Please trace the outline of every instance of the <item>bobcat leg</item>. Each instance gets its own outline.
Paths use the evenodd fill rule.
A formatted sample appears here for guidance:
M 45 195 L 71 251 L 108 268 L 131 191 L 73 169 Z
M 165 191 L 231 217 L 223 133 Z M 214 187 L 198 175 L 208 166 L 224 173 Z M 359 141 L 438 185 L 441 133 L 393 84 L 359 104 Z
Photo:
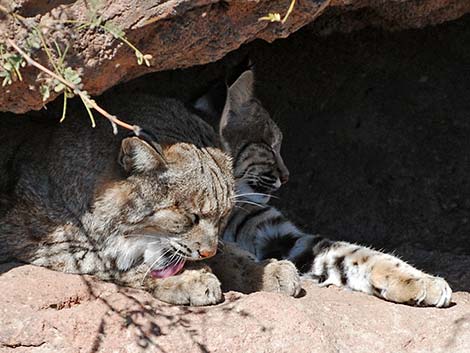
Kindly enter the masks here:
M 221 249 L 214 258 L 209 259 L 208 262 L 214 272 L 221 281 L 223 290 L 233 290 L 248 293 L 259 291 L 281 292 L 291 296 L 297 296 L 301 291 L 300 279 L 298 272 L 294 265 L 289 261 L 268 260 L 261 262 L 257 262 L 253 255 L 239 248 L 234 244 L 226 242 L 222 245 Z
M 393 302 L 428 306 L 445 307 L 450 305 L 452 290 L 444 279 L 430 275 L 418 270 L 405 262 L 391 255 L 360 246 L 343 242 L 336 242 L 324 239 L 319 241 L 310 251 L 313 258 L 310 269 L 306 270 L 304 275 L 318 280 L 320 285 L 328 285 L 332 284 L 349 288 L 353 290 L 365 292 Z

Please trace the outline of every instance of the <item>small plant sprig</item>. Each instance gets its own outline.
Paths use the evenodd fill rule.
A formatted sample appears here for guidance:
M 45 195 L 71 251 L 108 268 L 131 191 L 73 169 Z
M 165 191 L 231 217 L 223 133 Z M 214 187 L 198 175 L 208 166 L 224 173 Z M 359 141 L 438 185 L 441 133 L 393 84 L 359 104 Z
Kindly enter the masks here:
M 33 59 L 16 44 L 16 43 L 9 39 L 7 39 L 7 43 L 24 58 L 27 63 L 35 67 L 61 83 L 75 94 L 79 96 L 85 105 L 89 113 L 93 108 L 110 121 L 113 128 L 113 133 L 117 135 L 117 126 L 120 126 L 129 130 L 134 131 L 138 136 L 141 129 L 136 125 L 131 125 L 120 120 L 116 116 L 112 115 L 98 105 L 89 95 L 86 91 L 80 89 L 78 86 L 53 72 Z
M 296 3 L 296 0 L 291 0 L 291 2 L 287 11 L 284 16 L 285 17 L 281 17 L 280 13 L 270 13 L 266 16 L 264 16 L 258 19 L 258 21 L 280 22 L 280 23 L 284 24 L 287 20 L 293 11 Z M 331 1 L 332 0 L 326 0 L 319 8 L 313 16 L 311 20 L 312 21 L 322 14 L 325 9 L 330 5 Z
M 22 77 L 20 70 L 20 68 L 24 67 L 26 63 L 24 61 L 21 55 L 8 53 L 2 44 L 0 42 L 0 66 L 4 69 L 0 71 L 0 77 L 3 77 L 2 86 L 3 88 L 7 85 L 12 85 L 13 81 L 17 79 L 21 81 Z
M 281 22 L 283 24 L 285 23 L 292 12 L 295 6 L 296 0 L 291 0 L 291 1 L 290 5 L 286 13 L 282 19 L 280 13 L 270 13 L 266 16 L 259 18 L 259 22 L 260 21 Z
M 7 40 L 8 44 L 16 50 L 11 54 L 4 45 L 0 42 L 0 78 L 3 77 L 2 86 L 10 85 L 17 80 L 22 80 L 20 68 L 26 67 L 26 63 L 33 65 L 46 75 L 44 83 L 38 88 L 44 102 L 48 100 L 52 90 L 57 93 L 63 92 L 63 108 L 60 123 L 66 118 L 67 100 L 75 95 L 80 97 L 88 113 L 92 127 L 96 126 L 95 120 L 92 109 L 96 110 L 111 122 L 113 129 L 113 133 L 117 134 L 117 125 L 132 130 L 138 135 L 139 127 L 130 125 L 120 120 L 107 112 L 96 103 L 83 88 L 80 68 L 76 69 L 66 65 L 66 56 L 69 49 L 69 43 L 63 47 L 54 39 L 49 39 L 45 37 L 42 26 L 35 25 L 21 16 L 0 5 L 0 10 L 22 24 L 28 31 L 23 50 L 15 41 Z M 124 32 L 117 26 L 110 22 L 104 22 L 102 16 L 99 16 L 100 0 L 89 0 L 88 21 L 63 20 L 55 21 L 62 24 L 70 23 L 77 24 L 76 31 L 87 27 L 91 29 L 100 28 L 110 33 L 130 47 L 136 55 L 138 64 L 150 66 L 151 54 L 144 54 L 127 39 Z M 50 70 L 33 59 L 30 54 L 39 49 L 43 50 L 47 56 L 48 60 L 54 71 Z
M 53 67 L 56 74 L 81 89 L 81 83 L 80 70 L 75 70 L 71 67 L 65 65 L 65 60 L 69 47 L 68 43 L 63 51 L 55 39 L 51 39 L 54 45 L 54 49 L 52 49 L 45 39 L 40 29 L 41 28 L 33 27 L 33 30 L 29 34 L 26 42 L 31 44 L 28 45 L 36 50 L 42 48 L 45 52 L 49 61 Z M 67 99 L 74 97 L 74 93 L 70 88 L 55 78 L 49 76 L 45 79 L 45 83 L 40 86 L 39 90 L 42 96 L 43 101 L 47 101 L 50 96 L 50 89 L 53 88 L 54 92 L 59 93 L 63 92 L 63 110 L 60 122 L 63 122 L 66 116 L 67 104 Z M 93 115 L 89 114 L 92 125 L 92 127 L 95 127 L 95 121 Z

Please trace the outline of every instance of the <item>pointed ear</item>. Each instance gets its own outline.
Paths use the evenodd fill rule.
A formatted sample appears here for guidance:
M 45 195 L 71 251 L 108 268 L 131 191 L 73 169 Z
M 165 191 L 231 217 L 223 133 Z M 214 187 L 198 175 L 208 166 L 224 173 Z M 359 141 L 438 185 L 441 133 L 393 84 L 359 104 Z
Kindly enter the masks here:
M 237 109 L 242 105 L 250 100 L 254 95 L 254 74 L 252 70 L 245 70 L 238 78 L 228 89 L 228 91 L 226 103 L 229 103 L 232 109 Z
M 130 137 L 122 139 L 121 148 L 119 155 L 119 164 L 123 167 L 125 171 L 129 173 L 133 172 L 140 173 L 146 172 L 160 168 L 166 164 L 162 154 L 160 145 L 153 143 L 156 146 L 152 146 L 145 141 L 137 137 Z
M 234 119 L 237 119 L 240 108 L 247 102 L 254 97 L 254 74 L 252 70 L 246 70 L 239 77 L 228 89 L 225 104 L 219 125 L 219 133 L 223 140 L 228 138 L 228 133 L 233 130 L 229 125 L 238 125 Z

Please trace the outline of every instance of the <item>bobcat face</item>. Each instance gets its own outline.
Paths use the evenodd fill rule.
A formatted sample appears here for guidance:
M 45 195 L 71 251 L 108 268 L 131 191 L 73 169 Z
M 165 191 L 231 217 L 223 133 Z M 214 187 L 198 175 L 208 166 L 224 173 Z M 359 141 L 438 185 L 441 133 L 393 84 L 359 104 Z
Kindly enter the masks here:
M 253 97 L 253 72 L 249 70 L 243 73 L 232 86 L 228 88 L 227 97 L 220 123 L 220 135 L 224 148 L 234 159 L 234 173 L 236 180 L 236 191 L 239 196 L 257 203 L 266 203 L 271 199 L 269 195 L 276 191 L 280 186 L 288 181 L 289 172 L 280 154 L 282 139 L 282 134 L 279 128 L 258 100 Z
M 234 175 L 236 179 L 236 189 L 237 195 L 257 203 L 267 203 L 269 200 L 269 195 L 275 192 L 285 181 L 286 176 L 281 171 L 278 165 L 275 152 L 272 147 L 264 143 L 249 143 L 241 150 L 234 160 Z
M 106 241 L 109 256 L 115 259 L 117 267 L 121 270 L 127 270 L 135 264 L 142 262 L 147 264 L 153 277 L 164 278 L 175 274 L 181 270 L 186 260 L 198 260 L 213 256 L 216 252 L 218 235 L 221 230 L 221 225 L 232 209 L 233 197 L 233 183 L 230 159 L 219 150 L 212 148 L 198 148 L 191 144 L 181 143 L 162 148 L 156 144 L 152 145 L 136 137 L 123 139 L 121 151 L 120 163 L 129 176 L 125 180 L 106 190 L 96 203 L 95 213 L 103 215 L 102 226 L 112 229 L 112 234 Z

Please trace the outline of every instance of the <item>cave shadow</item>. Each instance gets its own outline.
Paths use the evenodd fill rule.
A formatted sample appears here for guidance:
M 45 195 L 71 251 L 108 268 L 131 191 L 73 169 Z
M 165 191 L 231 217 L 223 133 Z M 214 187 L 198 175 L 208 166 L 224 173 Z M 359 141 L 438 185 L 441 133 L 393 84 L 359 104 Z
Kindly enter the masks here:
M 6 261 L 1 263 L 0 264 L 0 276 L 4 273 L 6 273 L 15 268 L 18 267 L 25 265 L 25 263 L 17 262 L 11 261 L 13 262 Z

